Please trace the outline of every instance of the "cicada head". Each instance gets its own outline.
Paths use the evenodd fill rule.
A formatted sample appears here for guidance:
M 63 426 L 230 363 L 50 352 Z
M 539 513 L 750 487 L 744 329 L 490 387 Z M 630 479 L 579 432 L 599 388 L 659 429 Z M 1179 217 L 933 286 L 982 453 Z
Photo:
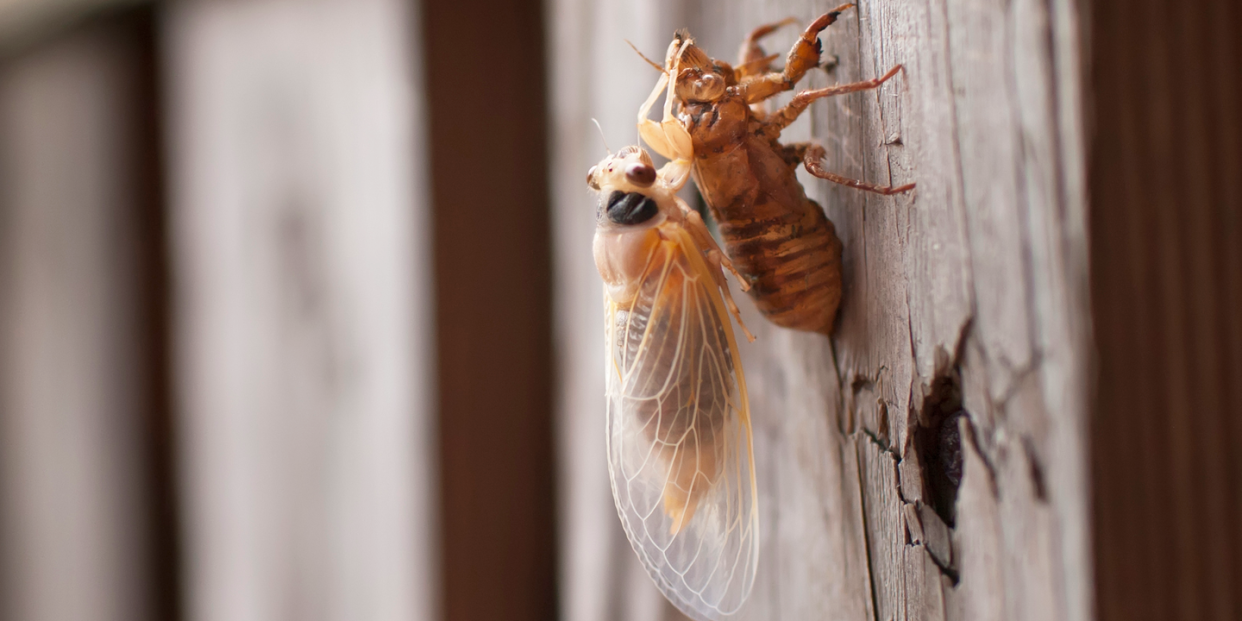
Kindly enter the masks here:
M 713 102 L 723 97 L 727 86 L 735 81 L 732 67 L 726 63 L 714 60 L 695 44 L 687 31 L 683 29 L 676 32 L 670 48 L 670 55 L 666 62 L 666 69 L 671 70 L 678 66 L 675 84 L 673 91 L 676 97 L 686 102 Z M 680 51 L 680 62 L 675 56 Z
M 677 223 L 681 218 L 674 194 L 646 151 L 636 146 L 629 146 L 607 157 L 588 172 L 587 185 L 600 193 L 594 249 L 596 264 L 610 298 L 619 303 L 632 299 L 640 285 L 650 251 L 661 242 L 656 230 L 670 219 Z
M 592 189 L 603 192 L 605 188 L 627 190 L 643 190 L 652 187 L 658 177 L 651 156 L 641 147 L 632 145 L 623 148 L 615 154 L 611 154 L 588 171 L 587 182 Z
M 599 192 L 601 197 L 600 212 L 601 224 L 604 219 L 616 225 L 633 225 L 645 223 L 661 213 L 676 207 L 672 197 L 675 190 L 655 167 L 649 154 L 639 146 L 628 146 L 610 155 L 588 171 L 587 182 L 590 187 Z

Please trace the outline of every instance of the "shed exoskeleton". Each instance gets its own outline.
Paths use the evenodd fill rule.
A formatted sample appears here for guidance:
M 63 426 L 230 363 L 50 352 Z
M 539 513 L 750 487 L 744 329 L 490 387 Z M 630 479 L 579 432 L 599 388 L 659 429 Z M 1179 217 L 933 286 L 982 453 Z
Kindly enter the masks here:
M 780 133 L 818 98 L 876 88 L 902 70 L 898 64 L 880 78 L 798 92 L 788 104 L 768 115 L 762 109 L 763 101 L 794 86 L 819 60 L 822 49 L 817 35 L 853 4 L 845 4 L 813 21 L 792 47 L 782 71 L 768 71 L 773 58 L 765 56 L 758 40 L 791 20 L 758 27 L 744 40 L 738 66 L 708 57 L 684 30 L 677 32 L 667 54 L 660 81 L 638 113 L 640 137 L 657 152 L 669 158 L 692 160 L 692 175 L 718 226 L 726 254 L 750 286 L 749 293 L 762 313 L 775 324 L 789 328 L 831 334 L 841 295 L 841 243 L 819 204 L 808 198 L 796 177 L 795 169 L 800 163 L 814 176 L 859 189 L 887 195 L 913 190 L 913 183 L 893 188 L 841 177 L 822 168 L 823 147 L 812 143 L 780 144 Z M 647 117 L 656 100 L 667 89 L 663 119 L 658 123 Z

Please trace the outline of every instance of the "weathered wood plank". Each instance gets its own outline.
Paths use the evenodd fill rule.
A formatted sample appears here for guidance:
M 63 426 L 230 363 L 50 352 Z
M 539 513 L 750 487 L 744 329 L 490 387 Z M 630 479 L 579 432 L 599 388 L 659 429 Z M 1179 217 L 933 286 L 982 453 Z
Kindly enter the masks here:
M 923 545 L 912 545 L 905 549 L 906 560 L 903 565 L 907 594 L 906 607 L 904 611 L 904 618 L 931 621 L 942 621 L 947 618 L 962 618 L 949 612 L 944 597 L 945 586 L 944 582 L 947 578 Z
M 906 619 L 906 603 L 905 562 L 906 544 L 909 539 L 902 502 L 899 496 L 895 457 L 869 435 L 863 433 L 854 435 L 862 489 L 866 532 L 869 551 L 868 558 L 875 600 L 875 618 L 897 621 Z
M 840 406 L 841 398 L 835 384 L 820 379 L 834 374 L 832 353 L 824 337 L 774 329 L 756 313 L 747 312 L 748 325 L 755 325 L 771 348 L 746 346 L 752 404 L 765 406 L 768 412 L 780 412 L 782 416 L 755 416 L 755 447 L 760 491 L 763 538 L 758 579 L 752 602 L 739 614 L 742 619 L 805 618 L 859 618 L 872 616 L 871 577 L 866 571 L 868 551 L 862 524 L 871 514 L 865 513 L 859 488 L 860 470 L 858 451 L 851 439 L 841 437 L 834 420 L 825 414 Z
M 1090 609 L 1083 432 L 1087 398 L 1084 206 L 1076 3 L 999 3 L 986 0 L 931 0 L 927 2 L 863 2 L 822 35 L 825 53 L 838 59 L 835 68 L 810 73 L 802 88 L 873 78 L 900 62 L 905 72 L 879 89 L 818 102 L 783 135 L 786 142 L 813 139 L 826 145 L 829 170 L 880 183 L 918 182 L 912 195 L 879 198 L 800 175 L 809 194 L 823 205 L 844 243 L 845 298 L 834 338 L 789 333 L 769 325 L 743 300 L 743 313 L 759 341 L 742 347 L 752 402 L 762 516 L 760 576 L 751 600 L 738 618 L 1088 618 Z M 794 15 L 804 24 L 828 6 L 785 0 L 756 3 L 677 3 L 658 11 L 646 3 L 617 16 L 601 5 L 560 0 L 553 32 L 559 326 L 575 362 L 564 367 L 562 453 L 570 471 L 566 496 L 566 610 L 572 618 L 613 618 L 607 604 L 619 583 L 572 569 L 624 546 L 607 498 L 601 453 L 589 447 L 602 437 L 602 383 L 592 366 L 599 355 L 598 283 L 589 260 L 592 215 L 579 173 L 599 158 L 587 118 L 598 116 L 609 134 L 629 135 L 634 109 L 656 76 L 613 42 L 628 38 L 657 57 L 674 27 L 688 26 L 708 53 L 729 60 L 750 27 Z M 941 483 L 954 460 L 940 425 L 964 402 L 967 474 L 955 506 Z M 797 34 L 792 27 L 764 42 L 769 52 L 784 52 Z M 589 599 L 595 616 L 579 617 Z M 944 518 L 932 508 L 949 504 Z
M 430 266 L 421 102 L 413 93 L 420 74 L 410 29 L 418 27 L 403 3 L 388 0 L 304 2 L 267 0 L 247 3 L 187 2 L 170 5 L 164 21 L 169 105 L 178 392 L 181 418 L 181 467 L 186 523 L 186 610 L 188 619 L 427 619 L 434 612 L 430 417 Z
M 955 544 L 961 551 L 961 580 L 957 588 L 961 591 L 963 619 L 1004 619 L 1010 595 L 1005 588 L 998 509 L 996 479 L 977 448 L 973 433 L 968 433 L 968 423 L 963 419 L 960 426 L 967 435 L 963 440 L 963 476 L 958 508 L 959 512 Z

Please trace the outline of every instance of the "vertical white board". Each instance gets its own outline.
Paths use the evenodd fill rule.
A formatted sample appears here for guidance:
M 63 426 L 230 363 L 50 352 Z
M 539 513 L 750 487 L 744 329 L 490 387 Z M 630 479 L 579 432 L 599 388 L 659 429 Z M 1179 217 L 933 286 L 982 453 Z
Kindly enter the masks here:
M 169 5 L 164 27 L 169 107 L 176 365 L 184 500 L 187 620 L 427 620 L 433 612 L 430 406 L 429 247 L 423 168 L 423 132 L 415 17 L 397 0 L 325 1 L 264 0 L 256 2 L 188 2 Z

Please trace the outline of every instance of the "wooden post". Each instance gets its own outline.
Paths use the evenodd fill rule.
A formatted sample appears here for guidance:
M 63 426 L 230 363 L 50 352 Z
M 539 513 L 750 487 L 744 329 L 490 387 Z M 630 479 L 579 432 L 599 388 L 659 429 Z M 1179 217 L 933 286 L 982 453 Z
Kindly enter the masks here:
M 435 612 L 432 470 L 435 454 L 431 431 L 430 235 L 424 194 L 423 109 L 415 93 L 420 83 L 411 30 L 418 27 L 404 4 L 393 0 L 264 1 L 243 3 L 187 2 L 168 5 L 163 33 L 167 75 L 177 388 L 186 558 L 185 608 L 191 621 L 290 619 L 427 619 Z
M 30 23 L 13 19 L 18 3 L 0 21 L 0 104 L 0 617 L 7 619 L 91 619 L 123 621 L 176 618 L 178 586 L 175 507 L 172 486 L 165 329 L 165 282 L 153 11 L 143 9 L 111 15 L 16 45 L 15 36 L 29 32 Z
M 1232 0 L 1204 0 L 1167 7 L 1111 0 L 1091 1 L 1091 72 L 1095 136 L 1090 159 L 1092 292 L 1099 374 L 1090 442 L 1093 492 L 1093 550 L 1097 562 L 1098 618 L 1104 621 L 1175 619 L 1236 619 L 1242 616 L 1242 381 L 1242 121 L 1242 48 L 1237 38 L 1242 12 Z
M 834 68 L 813 71 L 800 89 L 874 78 L 900 62 L 906 70 L 880 89 L 819 102 L 785 134 L 786 141 L 813 139 L 828 147 L 828 170 L 878 183 L 919 183 L 912 195 L 877 197 L 802 176 L 807 191 L 826 208 L 845 244 L 845 296 L 834 338 L 775 329 L 743 302 L 746 319 L 760 340 L 742 348 L 754 413 L 763 548 L 757 585 L 739 619 L 1088 619 L 1092 610 L 1085 453 L 1089 338 L 1079 43 L 1076 3 L 1070 1 L 865 0 L 822 35 L 825 56 L 837 60 Z M 673 618 L 630 551 L 612 507 L 604 465 L 600 283 L 590 260 L 595 206 L 580 177 L 605 153 L 590 118 L 598 118 L 613 148 L 635 141 L 634 114 L 658 75 L 626 47 L 627 38 L 650 56 L 660 56 L 675 28 L 687 26 L 708 53 L 732 62 L 740 41 L 753 26 L 793 15 L 804 25 L 830 6 L 803 1 L 598 3 L 556 0 L 552 10 L 555 228 L 561 424 L 564 618 L 578 620 Z M 792 26 L 764 43 L 770 53 L 785 53 L 799 29 Z
M 542 621 L 556 616 L 554 471 L 552 446 L 549 209 L 542 8 L 540 0 L 426 0 L 421 44 L 428 75 L 430 184 L 425 188 L 434 204 L 436 329 L 438 397 L 440 564 L 444 621 Z

